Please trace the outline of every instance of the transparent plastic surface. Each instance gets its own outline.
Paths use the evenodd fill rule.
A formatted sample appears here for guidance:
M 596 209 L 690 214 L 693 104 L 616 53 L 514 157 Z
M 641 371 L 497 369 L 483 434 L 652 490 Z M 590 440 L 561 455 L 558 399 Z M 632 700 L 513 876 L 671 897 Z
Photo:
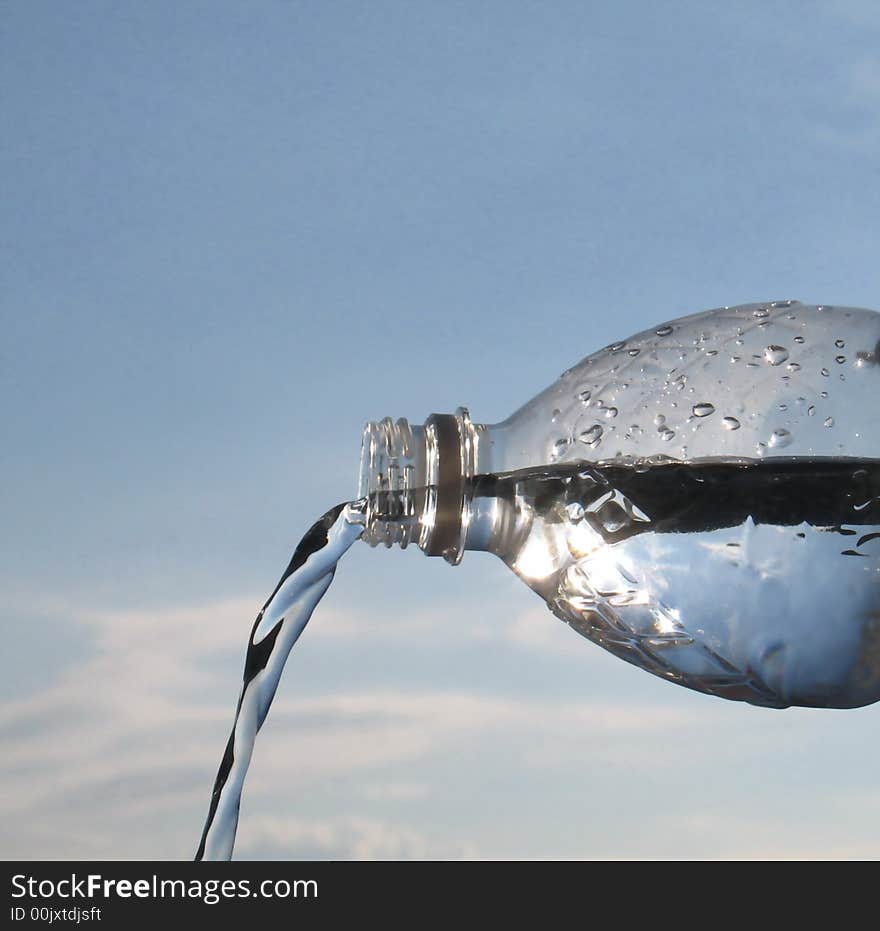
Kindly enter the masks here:
M 501 472 L 556 463 L 607 460 L 620 456 L 639 458 L 661 455 L 683 460 L 711 457 L 834 456 L 880 458 L 880 314 L 869 310 L 805 305 L 792 300 L 710 310 L 657 326 L 591 354 L 563 374 L 559 380 L 500 424 L 479 428 L 479 472 Z
M 880 460 L 779 458 L 753 461 L 712 459 L 688 463 L 648 461 L 577 466 L 478 478 L 474 501 L 492 501 L 497 529 L 490 548 L 574 630 L 623 659 L 670 681 L 721 697 L 770 706 L 854 707 L 880 700 Z
M 466 410 L 455 413 L 457 441 L 442 440 L 430 422 L 411 431 L 406 421 L 369 425 L 362 454 L 361 491 L 369 500 L 365 540 L 390 544 L 417 540 L 424 551 L 456 562 L 467 549 L 497 553 L 572 628 L 620 657 L 674 682 L 715 695 L 775 707 L 791 705 L 852 707 L 880 700 L 880 314 L 868 310 L 777 301 L 711 310 L 653 327 L 586 357 L 501 424 L 472 423 Z M 437 546 L 438 524 L 447 542 Z

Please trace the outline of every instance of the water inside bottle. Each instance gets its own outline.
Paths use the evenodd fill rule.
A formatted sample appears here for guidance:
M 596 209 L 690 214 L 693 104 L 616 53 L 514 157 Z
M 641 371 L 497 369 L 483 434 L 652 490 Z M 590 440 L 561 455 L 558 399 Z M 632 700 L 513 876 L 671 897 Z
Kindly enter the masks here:
M 880 699 L 880 460 L 836 458 L 710 459 L 689 462 L 655 457 L 569 464 L 474 477 L 465 488 L 466 500 L 490 502 L 495 511 L 491 549 L 574 630 L 619 657 L 669 681 L 716 696 L 777 708 L 794 705 L 854 708 Z M 365 499 L 332 508 L 308 531 L 251 630 L 233 729 L 217 775 L 197 859 L 228 859 L 232 853 L 244 780 L 257 733 L 268 712 L 288 654 L 332 580 L 338 561 L 364 530 Z
M 619 657 L 665 679 L 710 694 L 766 706 L 854 707 L 880 700 L 880 460 L 798 458 L 687 461 L 656 459 L 596 463 L 478 478 L 473 493 L 499 501 L 504 528 L 495 551 L 571 628 Z

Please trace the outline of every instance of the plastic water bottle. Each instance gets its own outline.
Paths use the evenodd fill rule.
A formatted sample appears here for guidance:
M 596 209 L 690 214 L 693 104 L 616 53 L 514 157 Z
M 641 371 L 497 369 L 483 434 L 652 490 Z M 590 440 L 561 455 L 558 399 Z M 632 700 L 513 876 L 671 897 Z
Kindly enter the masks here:
M 421 427 L 389 418 L 368 424 L 363 435 L 359 496 L 367 499 L 364 538 L 373 545 L 415 545 L 456 565 L 468 549 L 494 553 L 544 599 L 551 611 L 589 640 L 658 676 L 706 693 L 772 707 L 792 705 L 854 707 L 880 699 L 880 314 L 866 310 L 777 301 L 711 310 L 654 327 L 584 358 L 506 420 L 496 425 L 473 423 L 464 407 L 453 414 L 432 414 Z

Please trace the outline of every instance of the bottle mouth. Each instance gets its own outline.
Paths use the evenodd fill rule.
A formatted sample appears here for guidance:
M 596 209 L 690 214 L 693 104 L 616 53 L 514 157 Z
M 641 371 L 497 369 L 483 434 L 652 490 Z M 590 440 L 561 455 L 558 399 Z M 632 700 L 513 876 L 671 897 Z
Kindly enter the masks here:
M 366 499 L 366 525 L 363 537 L 372 547 L 383 543 L 387 548 L 396 543 L 404 549 L 419 532 L 419 515 L 416 507 L 417 489 L 425 468 L 423 428 L 419 427 L 413 429 L 405 418 L 401 418 L 395 422 L 388 416 L 379 421 L 366 423 L 362 437 L 358 497 Z
M 365 529 L 363 537 L 371 546 L 396 544 L 404 548 L 414 541 L 427 555 L 440 555 L 457 565 L 463 553 L 470 511 L 469 479 L 475 474 L 476 454 L 476 433 L 465 408 L 459 408 L 455 414 L 433 414 L 420 426 L 411 426 L 404 417 L 394 421 L 389 417 L 365 425 L 362 438 L 358 496 L 366 499 Z

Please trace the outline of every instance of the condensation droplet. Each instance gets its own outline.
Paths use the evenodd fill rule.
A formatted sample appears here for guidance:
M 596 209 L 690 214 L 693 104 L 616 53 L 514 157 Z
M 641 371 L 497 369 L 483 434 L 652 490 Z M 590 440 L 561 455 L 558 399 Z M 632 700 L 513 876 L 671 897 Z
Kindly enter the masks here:
M 811 405 L 808 408 L 807 412 L 808 416 L 814 416 L 816 411 L 815 406 Z
M 799 371 L 801 367 L 799 363 L 795 362 L 791 362 L 786 366 L 786 370 L 793 373 Z
M 631 357 L 635 357 L 639 355 L 640 353 L 640 349 L 638 348 L 632 348 L 628 350 L 628 355 Z
M 799 335 L 794 337 L 794 342 L 799 344 L 803 344 L 805 342 L 805 338 Z
M 551 422 L 556 423 L 561 415 L 561 411 L 557 408 L 552 411 L 551 418 Z
M 788 446 L 792 441 L 792 435 L 787 429 L 779 428 L 774 431 L 771 435 L 768 445 L 774 448 L 782 448 Z
M 593 449 L 600 443 L 603 432 L 602 425 L 596 424 L 580 433 L 578 439 Z
M 770 345 L 765 348 L 764 353 L 764 358 L 767 363 L 773 366 L 777 366 L 787 361 L 789 357 L 789 353 L 786 348 L 778 345 Z
M 824 422 L 824 426 L 828 428 L 832 427 L 834 425 L 834 421 L 833 417 L 830 416 L 826 418 Z
M 676 432 L 669 428 L 664 426 L 658 429 L 660 437 L 663 441 L 669 441 L 674 438 Z
M 605 417 L 610 419 L 616 417 L 618 414 L 618 408 L 611 406 L 602 408 Z
M 708 402 L 701 402 L 693 406 L 692 412 L 695 417 L 701 418 L 706 417 L 714 413 L 715 409 L 714 405 Z
M 665 426 L 666 419 L 663 414 L 657 414 L 654 418 L 654 422 L 655 426 L 660 427 Z
M 732 416 L 726 416 L 721 421 L 725 429 L 731 431 L 738 430 L 741 425 L 739 420 Z
M 846 362 L 846 357 L 843 355 L 840 355 L 836 356 L 835 360 L 838 364 L 842 364 Z
M 845 341 L 842 339 L 837 339 L 835 342 L 835 347 L 839 349 L 841 349 L 845 348 Z
M 670 335 L 673 331 L 672 326 L 666 325 L 657 328 L 655 332 L 657 336 L 664 337 Z
M 828 369 L 823 367 L 820 371 L 822 376 L 824 377 L 828 377 L 830 373 Z
M 618 352 L 625 347 L 626 343 L 625 339 L 617 342 L 612 343 L 608 348 L 610 352 L 614 353 Z
M 570 442 L 569 438 L 560 438 L 554 443 L 551 454 L 554 460 L 562 457 L 568 449 Z
M 758 319 L 762 319 L 769 316 L 769 310 L 765 307 L 761 307 L 753 311 L 753 316 Z

